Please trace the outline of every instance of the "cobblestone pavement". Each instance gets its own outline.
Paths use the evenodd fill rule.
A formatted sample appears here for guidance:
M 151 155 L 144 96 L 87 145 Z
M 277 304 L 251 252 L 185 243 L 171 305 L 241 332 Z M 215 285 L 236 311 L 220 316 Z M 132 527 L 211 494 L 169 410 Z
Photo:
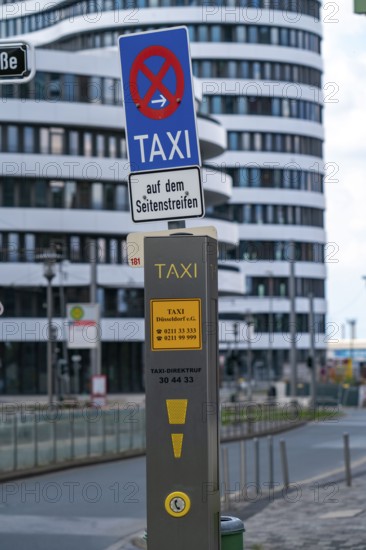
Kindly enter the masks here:
M 281 493 L 274 501 L 263 507 L 261 511 L 246 519 L 245 505 L 238 505 L 232 510 L 233 514 L 243 518 L 246 530 L 245 537 L 245 550 L 292 550 L 296 549 L 317 550 L 339 550 L 343 549 L 366 550 L 366 473 L 354 477 L 351 487 L 347 487 L 343 481 L 331 481 L 299 485 L 296 490 L 286 494 Z
M 292 490 L 286 493 L 279 491 L 275 499 L 270 495 L 254 503 L 232 502 L 228 514 L 244 519 L 245 529 L 244 546 L 246 550 L 366 550 L 366 472 L 354 476 L 351 487 L 347 487 L 344 481 L 330 480 L 305 484 L 293 485 Z M 115 550 L 136 550 L 136 548 L 147 548 L 141 533 L 124 542 Z

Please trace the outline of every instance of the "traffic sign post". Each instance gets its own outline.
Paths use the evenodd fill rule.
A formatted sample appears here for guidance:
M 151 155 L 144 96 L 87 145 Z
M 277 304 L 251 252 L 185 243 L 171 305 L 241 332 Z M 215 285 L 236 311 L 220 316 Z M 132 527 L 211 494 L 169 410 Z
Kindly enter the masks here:
M 91 401 L 93 406 L 97 406 L 102 407 L 106 405 L 107 399 L 107 379 L 106 375 L 93 375 L 91 378 Z
M 147 469 L 147 529 L 149 550 L 176 550 L 198 549 L 220 550 L 219 445 L 218 420 L 219 401 L 218 396 L 218 347 L 217 314 L 218 289 L 217 278 L 217 241 L 207 236 L 192 236 L 172 235 L 165 237 L 146 237 L 144 247 L 145 262 L 146 386 Z
M 206 235 L 174 234 L 166 236 L 146 236 L 134 252 L 130 264 L 136 266 L 145 265 L 145 343 L 147 486 L 147 525 L 149 550 L 184 550 L 191 548 L 220 549 L 219 442 L 218 422 L 219 412 L 218 385 L 218 321 L 217 240 Z M 197 134 L 188 33 L 184 26 L 170 29 L 121 36 L 119 41 L 128 153 L 132 172 L 129 178 L 131 213 L 134 222 L 183 219 L 203 216 L 204 210 L 200 171 L 201 161 Z M 179 226 L 184 222 L 169 222 Z
M 100 321 L 99 304 L 87 303 L 70 303 L 66 305 L 68 330 L 67 347 L 70 349 L 94 349 L 98 347 L 100 340 Z
M 201 163 L 197 131 L 188 35 L 188 31 L 184 26 L 175 28 L 120 36 L 119 41 L 128 154 L 132 173 L 129 178 L 131 207 L 133 221 L 139 222 L 180 219 L 190 217 L 202 217 L 204 213 L 202 188 L 199 168 Z M 174 181 L 177 176 L 173 171 L 179 168 L 186 171 L 179 174 L 179 180 L 182 184 L 182 189 L 176 192 L 184 196 L 190 195 L 184 203 L 180 202 L 179 197 L 173 196 L 174 190 L 167 191 L 170 182 Z M 140 202 L 144 194 L 156 204 L 168 202 L 168 207 L 153 206 L 148 208 Z M 147 191 L 154 186 L 157 191 Z
M 35 74 L 35 56 L 33 46 L 26 42 L 22 42 L 0 41 L 0 84 L 8 84 L 25 83 L 31 80 Z

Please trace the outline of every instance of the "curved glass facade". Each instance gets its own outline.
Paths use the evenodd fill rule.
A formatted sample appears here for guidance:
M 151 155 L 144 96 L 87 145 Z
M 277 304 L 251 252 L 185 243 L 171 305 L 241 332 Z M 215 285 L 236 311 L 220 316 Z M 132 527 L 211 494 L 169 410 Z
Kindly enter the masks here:
M 127 234 L 137 229 L 129 220 L 129 203 L 126 179 L 128 162 L 123 120 L 117 41 L 120 34 L 184 25 L 188 26 L 196 91 L 196 102 L 201 122 L 214 122 L 201 140 L 201 153 L 208 170 L 217 174 L 213 184 L 205 182 L 207 220 L 219 228 L 219 255 L 227 281 L 220 295 L 219 316 L 227 323 L 245 319 L 248 311 L 261 338 L 253 344 L 252 355 L 255 378 L 288 376 L 289 339 L 282 337 L 289 327 L 289 241 L 295 241 L 296 269 L 295 279 L 297 331 L 303 334 L 297 354 L 300 364 L 307 356 L 309 322 L 307 297 L 314 294 L 316 330 L 323 334 L 326 320 L 325 277 L 326 245 L 324 231 L 323 119 L 320 2 L 313 0 L 221 0 L 212 6 L 200 0 L 124 0 L 57 2 L 33 10 L 23 2 L 15 4 L 1 0 L 3 17 L 0 21 L 0 37 L 13 37 L 23 34 L 36 44 L 37 74 L 31 83 L 0 86 L 0 151 L 3 161 L 0 176 L 0 260 L 4 274 L 0 289 L 0 299 L 6 308 L 0 323 L 17 323 L 32 335 L 25 341 L 22 335 L 0 341 L 0 387 L 4 393 L 46 393 L 46 344 L 35 328 L 46 322 L 45 283 L 36 258 L 52 245 L 65 256 L 62 269 L 68 276 L 54 285 L 55 316 L 63 317 L 62 302 L 89 301 L 91 246 L 96 241 L 98 268 L 98 300 L 107 334 L 102 341 L 103 372 L 107 373 L 110 392 L 143 391 L 143 279 L 140 271 L 128 268 Z M 79 383 L 82 391 L 87 391 L 90 368 L 89 351 L 83 350 Z M 238 375 L 247 376 L 246 341 L 236 343 L 241 359 Z M 136 328 L 131 339 L 125 342 L 119 323 L 131 323 Z M 234 346 L 224 339 L 220 343 L 221 354 L 227 358 Z M 86 163 L 99 167 L 95 170 L 84 170 Z M 223 128 L 227 137 L 227 147 L 223 147 Z M 319 361 L 324 347 L 319 339 Z M 270 357 L 267 349 L 273 340 Z
M 204 96 L 201 105 L 201 110 L 204 105 L 204 113 L 221 114 L 230 114 L 264 116 L 274 116 L 288 118 L 293 118 L 321 123 L 322 121 L 322 109 L 320 105 L 314 102 L 295 99 L 265 96 L 237 96 L 226 94 L 218 94 L 211 96 Z
M 237 42 L 241 44 L 258 44 L 292 48 L 297 48 L 311 52 L 320 53 L 321 39 L 317 34 L 305 31 L 292 29 L 288 27 L 271 27 L 267 25 L 233 24 L 194 24 L 186 23 L 191 41 L 200 43 L 228 43 Z M 79 35 L 56 40 L 51 46 L 56 49 L 79 50 L 108 47 L 114 45 L 119 35 L 134 32 L 143 32 L 166 27 L 156 24 L 133 27 L 123 26 L 118 29 L 100 30 L 94 33 L 84 32 Z

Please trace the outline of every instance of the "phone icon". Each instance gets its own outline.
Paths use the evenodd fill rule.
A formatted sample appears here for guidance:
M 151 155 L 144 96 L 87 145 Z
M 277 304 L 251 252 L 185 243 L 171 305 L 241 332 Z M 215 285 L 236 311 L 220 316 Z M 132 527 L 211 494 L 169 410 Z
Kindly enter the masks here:
M 191 505 L 190 499 L 188 495 L 179 491 L 176 491 L 171 493 L 166 497 L 165 502 L 165 508 L 168 513 L 169 514 L 174 517 L 183 517 L 189 512 Z

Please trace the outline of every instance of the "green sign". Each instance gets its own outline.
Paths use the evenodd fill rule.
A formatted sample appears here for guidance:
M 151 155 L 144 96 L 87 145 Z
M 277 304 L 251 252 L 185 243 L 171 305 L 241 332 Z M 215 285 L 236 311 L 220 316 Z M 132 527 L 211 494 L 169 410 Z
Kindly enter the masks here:
M 354 9 L 355 13 L 362 14 L 366 14 L 366 0 L 354 0 Z

